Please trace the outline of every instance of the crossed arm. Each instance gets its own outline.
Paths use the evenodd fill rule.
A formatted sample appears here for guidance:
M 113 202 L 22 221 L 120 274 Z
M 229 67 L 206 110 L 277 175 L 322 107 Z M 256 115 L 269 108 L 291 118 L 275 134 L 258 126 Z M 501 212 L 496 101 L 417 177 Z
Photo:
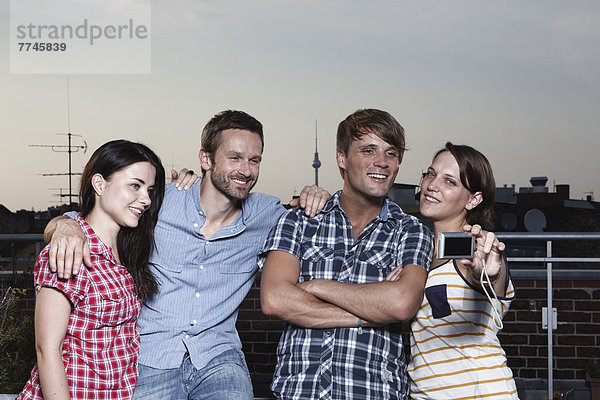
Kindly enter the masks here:
M 359 318 L 365 321 L 367 326 L 380 326 L 410 319 L 414 316 L 422 301 L 427 273 L 425 269 L 416 265 L 406 265 L 396 280 L 362 284 L 353 284 L 321 279 L 298 283 L 300 268 L 300 261 L 291 254 L 281 251 L 271 251 L 267 256 L 263 269 L 261 280 L 261 303 L 263 313 L 280 318 L 299 326 L 311 328 L 357 327 Z

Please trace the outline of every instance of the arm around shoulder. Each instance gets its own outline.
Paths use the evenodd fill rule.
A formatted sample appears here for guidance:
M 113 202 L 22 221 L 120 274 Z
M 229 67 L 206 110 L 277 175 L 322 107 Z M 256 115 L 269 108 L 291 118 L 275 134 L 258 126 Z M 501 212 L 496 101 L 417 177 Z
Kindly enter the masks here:
M 62 215 L 55 217 L 49 221 L 44 230 L 44 242 L 48 245 L 51 241 L 59 223 L 61 223 L 68 220 L 73 220 L 67 216 L 63 215 Z
M 44 232 L 44 240 L 50 243 L 50 250 L 48 255 L 50 268 L 52 272 L 56 272 L 60 278 L 68 278 L 71 274 L 75 275 L 79 272 L 82 262 L 91 267 L 92 263 L 87 239 L 78 222 L 67 216 L 58 216 L 49 222 Z

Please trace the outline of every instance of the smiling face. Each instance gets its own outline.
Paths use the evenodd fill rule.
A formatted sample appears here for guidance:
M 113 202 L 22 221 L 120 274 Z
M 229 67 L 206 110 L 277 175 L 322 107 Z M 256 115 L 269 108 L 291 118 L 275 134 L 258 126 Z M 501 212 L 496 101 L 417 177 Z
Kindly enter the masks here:
M 139 220 L 143 213 L 147 210 L 151 203 L 150 192 L 154 189 L 156 170 L 154 166 L 148 162 L 137 162 L 115 172 L 107 180 L 99 174 L 92 175 L 92 185 L 96 193 L 96 203 L 93 212 L 97 215 L 101 213 L 110 218 L 119 226 L 132 228 L 137 227 Z
M 344 182 L 344 194 L 360 196 L 365 199 L 378 201 L 386 196 L 394 181 L 399 169 L 399 150 L 372 133 L 362 135 L 358 140 L 351 141 L 347 154 L 340 150 L 337 157 L 338 165 L 343 174 Z
M 205 179 L 209 179 L 213 186 L 230 199 L 240 200 L 246 198 L 257 182 L 262 158 L 262 140 L 258 134 L 246 130 L 234 129 L 228 129 L 221 132 L 222 138 L 219 146 L 212 157 L 207 153 L 201 151 L 200 156 L 203 169 L 207 170 Z
M 461 183 L 459 166 L 453 155 L 448 151 L 442 151 L 434 160 L 423 177 L 421 184 L 420 211 L 423 216 L 431 218 L 434 223 L 441 223 L 450 224 L 462 232 L 462 227 L 466 222 L 466 215 L 467 211 L 477 206 L 481 200 L 481 191 L 473 194 Z

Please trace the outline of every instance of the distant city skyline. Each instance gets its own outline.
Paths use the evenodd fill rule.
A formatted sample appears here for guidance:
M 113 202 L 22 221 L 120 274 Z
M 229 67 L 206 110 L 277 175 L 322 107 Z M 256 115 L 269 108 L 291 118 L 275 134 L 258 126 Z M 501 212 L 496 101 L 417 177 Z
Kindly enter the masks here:
M 555 0 L 544 2 L 434 2 L 290 1 L 285 3 L 232 1 L 228 2 L 177 0 L 172 2 L 152 1 L 152 73 L 145 75 L 70 75 L 70 132 L 82 136 L 89 146 L 87 154 L 73 153 L 73 171 L 80 171 L 94 149 L 110 139 L 125 138 L 146 143 L 159 154 L 166 169 L 186 167 L 199 171 L 198 153 L 202 127 L 216 113 L 225 109 L 241 109 L 255 116 L 265 125 L 265 149 L 257 191 L 275 195 L 285 202 L 314 180 L 314 122 L 318 119 L 319 145 L 319 184 L 332 192 L 342 187 L 335 159 L 335 134 L 338 123 L 357 108 L 372 107 L 387 110 L 405 127 L 408 149 L 395 182 L 415 185 L 436 151 L 447 141 L 475 146 L 490 158 L 498 185 L 528 186 L 531 176 L 547 176 L 550 191 L 554 184 L 569 184 L 572 199 L 584 199 L 591 191 L 600 200 L 600 162 L 596 154 L 600 144 L 600 3 L 589 0 L 574 3 Z M 9 74 L 9 0 L 0 0 L 0 130 L 3 139 L 0 151 L 0 203 L 12 211 L 57 205 L 54 188 L 68 189 L 66 176 L 44 177 L 39 174 L 68 172 L 67 155 L 29 146 L 33 144 L 66 144 L 68 130 L 66 76 Z

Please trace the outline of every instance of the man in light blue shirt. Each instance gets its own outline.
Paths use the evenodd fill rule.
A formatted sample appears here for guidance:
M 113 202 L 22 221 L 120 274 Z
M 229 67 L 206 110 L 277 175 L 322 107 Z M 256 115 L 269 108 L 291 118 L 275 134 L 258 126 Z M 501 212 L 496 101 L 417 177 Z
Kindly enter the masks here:
M 257 256 L 270 230 L 284 210 L 276 197 L 250 192 L 258 178 L 263 148 L 263 135 L 261 123 L 244 112 L 228 110 L 215 115 L 203 129 L 200 156 L 203 178 L 186 191 L 179 191 L 174 182 L 167 186 L 155 231 L 156 246 L 150 260 L 151 268 L 159 283 L 159 291 L 145 302 L 138 323 L 141 339 L 139 362 L 139 375 L 133 399 L 253 399 L 252 385 L 235 326 L 239 306 L 251 287 L 257 272 Z M 320 201 L 320 191 L 306 200 L 307 214 L 313 214 L 324 205 L 326 198 Z M 66 238 L 58 229 L 52 242 Z
M 152 270 L 160 284 L 159 293 L 148 300 L 138 320 L 142 343 L 140 353 L 140 375 L 134 398 L 195 398 L 252 398 L 252 388 L 235 325 L 239 305 L 252 285 L 257 270 L 256 256 L 275 220 L 284 210 L 277 198 L 261 194 L 248 194 L 257 181 L 263 146 L 262 125 L 246 113 L 227 111 L 214 117 L 203 130 L 200 160 L 204 178 L 186 191 L 178 191 L 172 183 L 167 186 L 155 232 L 156 248 L 150 259 Z

